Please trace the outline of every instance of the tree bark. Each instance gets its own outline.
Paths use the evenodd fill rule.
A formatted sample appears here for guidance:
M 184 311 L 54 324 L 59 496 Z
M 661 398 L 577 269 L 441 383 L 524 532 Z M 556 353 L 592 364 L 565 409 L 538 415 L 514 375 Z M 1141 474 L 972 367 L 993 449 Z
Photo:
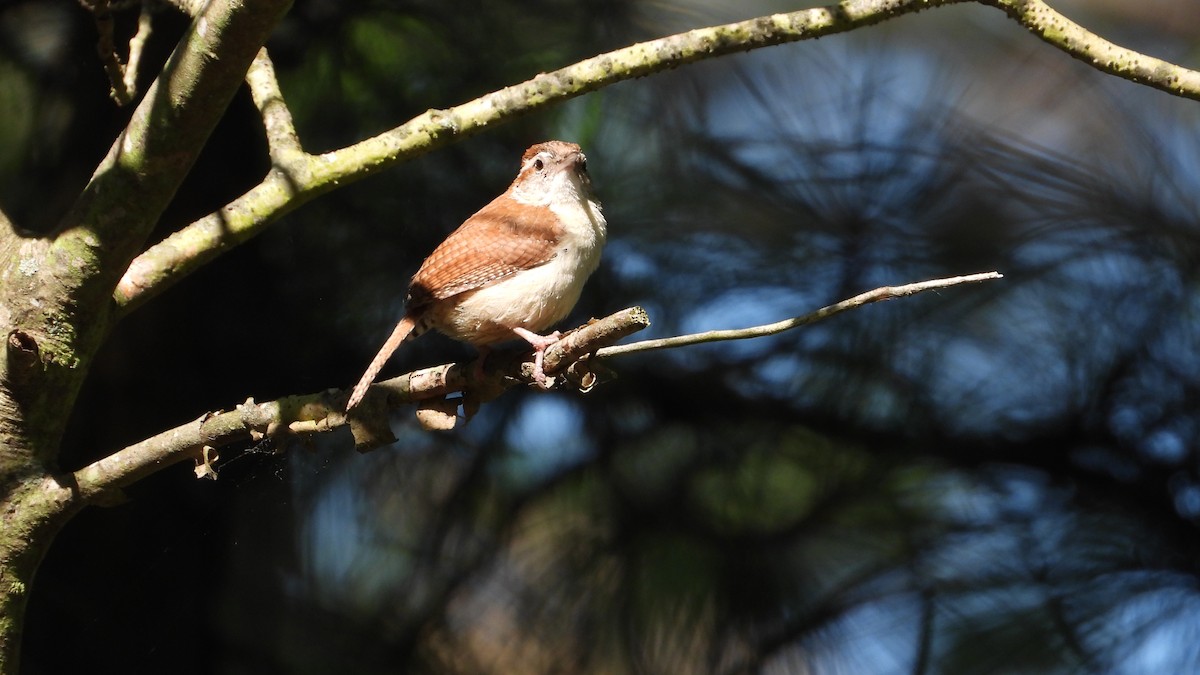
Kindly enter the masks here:
M 0 234 L 0 321 L 6 342 L 0 353 L 0 593 L 0 675 L 17 672 L 24 610 L 35 571 L 56 532 L 83 504 L 70 480 L 56 478 L 59 444 L 78 393 L 97 349 L 107 333 L 114 308 L 112 290 L 181 184 L 243 80 L 250 63 L 288 7 L 290 0 L 258 0 L 253 5 L 235 0 L 209 2 L 190 27 L 60 226 L 45 236 L 32 236 L 4 218 Z

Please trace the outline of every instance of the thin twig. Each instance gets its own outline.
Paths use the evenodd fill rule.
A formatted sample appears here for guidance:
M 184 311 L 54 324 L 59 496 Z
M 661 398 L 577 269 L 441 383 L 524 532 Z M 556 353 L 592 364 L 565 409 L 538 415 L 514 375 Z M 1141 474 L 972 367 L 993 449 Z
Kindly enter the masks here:
M 127 86 L 125 76 L 125 69 L 116 50 L 114 38 L 114 21 L 109 0 L 82 1 L 83 6 L 92 12 L 97 34 L 96 51 L 110 83 L 110 97 L 120 106 L 126 105 L 134 98 Z
M 611 357 L 634 353 L 714 342 L 755 338 L 773 335 L 820 321 L 854 308 L 873 303 L 912 295 L 929 290 L 962 284 L 1002 278 L 1002 273 L 990 272 L 947 278 L 943 278 L 897 286 L 880 287 L 815 311 L 811 313 L 769 324 L 739 329 L 717 330 L 666 338 L 647 340 L 604 348 L 597 352 L 598 357 Z

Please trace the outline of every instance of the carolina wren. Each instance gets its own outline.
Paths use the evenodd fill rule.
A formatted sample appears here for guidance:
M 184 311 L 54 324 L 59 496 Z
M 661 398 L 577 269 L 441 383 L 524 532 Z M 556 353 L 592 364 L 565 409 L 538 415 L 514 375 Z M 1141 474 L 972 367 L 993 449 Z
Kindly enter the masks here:
M 465 221 L 427 257 L 411 281 L 404 315 L 350 394 L 347 411 L 357 405 L 389 357 L 403 342 L 431 328 L 485 350 L 488 346 L 517 338 L 523 338 L 535 348 L 535 380 L 545 388 L 547 380 L 542 368 L 544 350 L 559 338 L 558 332 L 545 336 L 538 334 L 564 318 L 574 306 L 589 275 L 597 268 L 606 238 L 606 222 L 593 195 L 583 152 L 577 144 L 550 140 L 530 147 L 523 155 L 520 172 L 506 191 Z

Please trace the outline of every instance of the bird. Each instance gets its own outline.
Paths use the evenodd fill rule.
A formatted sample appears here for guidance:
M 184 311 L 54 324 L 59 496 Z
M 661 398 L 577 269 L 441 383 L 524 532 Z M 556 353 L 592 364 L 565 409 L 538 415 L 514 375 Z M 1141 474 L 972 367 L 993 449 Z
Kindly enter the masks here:
M 491 345 L 522 338 L 535 349 L 534 378 L 540 387 L 548 387 L 542 361 L 545 349 L 562 337 L 557 331 L 545 335 L 541 333 L 566 317 L 578 300 L 588 277 L 597 269 L 606 240 L 607 223 L 592 189 L 585 154 L 576 143 L 553 140 L 532 145 L 523 153 L 519 173 L 505 192 L 468 218 L 426 258 L 410 282 L 404 314 L 349 395 L 346 411 L 358 405 L 388 359 L 404 342 L 432 329 L 474 346 L 486 354 Z

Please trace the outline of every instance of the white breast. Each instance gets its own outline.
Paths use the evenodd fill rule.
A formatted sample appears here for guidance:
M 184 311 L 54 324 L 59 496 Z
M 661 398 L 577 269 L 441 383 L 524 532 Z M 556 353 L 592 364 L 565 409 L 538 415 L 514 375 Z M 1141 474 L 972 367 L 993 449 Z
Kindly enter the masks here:
M 606 236 L 606 223 L 598 204 L 591 200 L 577 198 L 548 205 L 562 220 L 566 230 L 555 257 L 541 266 L 523 271 L 493 285 L 463 294 L 437 327 L 451 336 L 477 345 L 503 342 L 516 338 L 511 329 L 517 326 L 540 334 L 567 316 L 578 300 L 587 279 L 598 266 Z

